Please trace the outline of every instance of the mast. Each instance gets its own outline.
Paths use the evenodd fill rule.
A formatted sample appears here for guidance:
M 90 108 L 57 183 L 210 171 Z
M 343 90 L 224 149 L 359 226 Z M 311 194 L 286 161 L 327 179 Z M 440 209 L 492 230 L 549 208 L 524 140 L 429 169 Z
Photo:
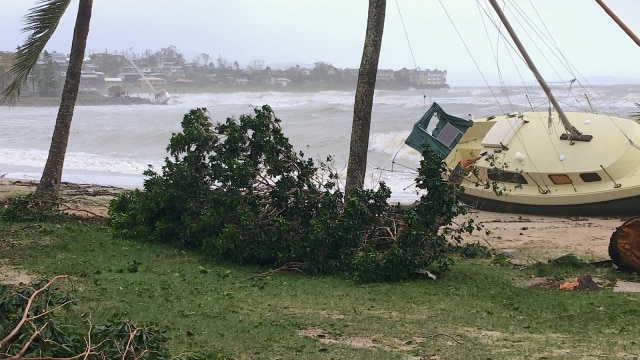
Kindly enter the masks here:
M 155 88 L 153 86 L 138 67 L 137 66 L 131 59 L 127 58 L 127 59 L 139 74 L 144 80 L 150 89 L 151 90 L 150 94 L 154 100 L 155 100 L 157 92 Z
M 603 9 L 618 25 L 639 47 L 640 45 L 640 38 L 637 37 L 610 9 L 606 6 L 602 0 L 596 0 L 596 1 Z
M 524 59 L 533 74 L 555 109 L 559 116 L 566 130 L 569 134 L 566 138 L 571 141 L 575 140 L 580 141 L 590 141 L 593 137 L 590 135 L 584 135 L 571 124 L 566 115 L 555 98 L 546 82 L 539 72 L 513 29 L 495 0 L 488 0 L 496 12 Z M 564 139 L 565 137 L 560 137 Z

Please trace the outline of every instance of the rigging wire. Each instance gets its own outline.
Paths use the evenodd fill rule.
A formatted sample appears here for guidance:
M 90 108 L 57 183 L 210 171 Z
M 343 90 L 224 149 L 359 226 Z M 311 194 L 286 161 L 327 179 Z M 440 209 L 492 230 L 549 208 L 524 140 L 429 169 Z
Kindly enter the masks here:
M 423 95 L 423 106 L 427 107 L 426 106 L 426 96 L 424 88 L 421 77 L 419 75 L 418 68 L 409 38 L 399 5 L 398 0 L 396 0 L 396 5 L 399 16 L 403 30 L 411 56 L 414 66 L 414 68 L 418 74 L 417 78 Z
M 526 62 L 521 53 L 515 48 L 514 44 L 509 41 L 509 37 L 501 30 L 503 25 L 501 21 L 495 19 L 495 14 L 491 11 L 487 10 L 487 8 L 483 8 L 483 13 L 484 11 L 486 17 L 490 19 L 498 34 L 500 39 L 512 50 L 506 53 L 508 53 L 511 59 L 514 68 L 519 78 L 522 85 L 527 93 L 532 93 L 531 89 L 527 84 L 524 78 L 523 74 L 515 60 L 514 56 L 518 57 L 522 63 L 526 63 Z
M 530 7 L 532 8 L 537 17 L 538 21 L 544 29 L 544 33 L 541 28 L 537 33 L 544 34 L 551 45 L 548 45 L 548 47 L 558 60 L 570 74 L 572 78 L 569 82 L 569 93 L 571 93 L 573 88 L 573 84 L 577 81 L 577 85 L 582 91 L 582 93 L 598 94 L 594 88 L 571 62 L 564 54 L 544 21 L 531 0 L 529 0 Z M 619 116 L 613 107 L 601 104 L 596 97 L 592 97 L 598 108 L 603 109 L 607 109 L 607 113 Z M 571 104 L 565 103 L 565 105 L 574 107 L 584 111 L 587 111 L 580 107 Z M 588 103 L 590 111 L 594 111 L 592 106 Z M 576 79 L 584 79 L 580 81 Z
M 562 54 L 557 44 L 551 35 L 545 23 L 539 15 L 532 3 L 531 6 L 538 15 L 538 22 L 542 23 L 544 30 L 540 29 L 533 20 L 526 15 L 526 11 L 514 4 L 516 11 L 506 7 L 506 0 L 504 7 L 508 9 L 512 17 L 520 19 L 520 23 L 528 24 L 529 28 L 541 39 L 543 43 L 550 43 L 554 44 L 553 46 L 546 44 L 547 48 L 551 51 L 562 64 L 564 58 L 564 66 L 570 73 L 574 79 L 567 81 L 553 82 L 556 83 L 569 83 L 569 90 L 575 81 L 575 73 L 571 70 L 571 66 L 567 65 L 569 61 Z M 514 47 L 501 30 L 502 26 L 501 22 L 492 17 L 493 13 L 485 8 L 482 9 L 486 17 L 490 19 L 492 23 L 499 35 L 512 50 L 508 53 L 510 56 L 516 72 L 521 82 L 527 93 L 532 93 L 523 76 L 519 66 L 515 63 L 514 55 L 518 56 L 520 60 L 524 63 L 522 56 Z M 545 52 L 540 48 L 538 40 L 536 42 L 531 34 L 525 27 L 523 31 L 543 55 L 547 63 L 553 67 L 548 57 L 544 55 Z M 546 106 L 546 102 L 535 107 Z M 576 106 L 564 102 L 563 104 L 569 106 Z M 561 77 L 556 70 L 554 67 L 554 72 Z M 495 58 L 496 62 L 499 62 L 496 56 Z M 543 34 L 546 32 L 548 35 Z
M 553 45 L 553 47 L 549 46 L 549 48 L 556 56 L 560 63 L 564 65 L 565 69 L 571 74 L 573 78 L 570 82 L 569 89 L 570 94 L 572 90 L 572 85 L 576 82 L 586 97 L 590 112 L 595 112 L 590 99 L 587 94 L 599 94 L 595 91 L 593 86 L 586 79 L 572 64 L 560 49 L 560 48 L 537 10 L 533 5 L 533 3 L 529 0 L 530 5 L 536 14 L 539 21 L 543 26 L 549 40 Z M 602 105 L 597 97 L 592 97 L 593 102 L 595 102 L 597 108 L 602 109 L 606 109 L 606 113 L 609 115 L 619 116 L 617 112 L 613 107 Z M 613 121 L 611 122 L 625 137 L 631 141 L 621 128 Z M 584 85 L 581 81 L 577 80 L 579 78 L 584 79 Z M 571 104 L 563 103 L 566 105 L 572 106 Z
M 529 5 L 537 17 L 537 21 L 527 16 L 525 11 L 514 2 L 512 1 L 514 7 L 524 21 L 529 26 L 551 53 L 571 76 L 573 80 L 563 81 L 559 83 L 568 83 L 568 93 L 572 94 L 573 85 L 577 80 L 576 73 L 581 77 L 581 75 L 564 54 L 538 11 L 531 1 L 529 0 Z M 534 43 L 546 61 L 551 67 L 558 78 L 562 77 L 549 59 L 537 44 L 539 43 L 534 41 L 530 33 L 525 31 L 525 32 Z M 565 101 L 558 101 L 567 107 L 577 108 L 582 111 L 588 111 L 595 112 L 587 96 L 588 109 Z M 585 92 L 589 92 L 579 80 L 577 85 Z M 581 97 L 573 95 L 575 101 L 581 102 Z M 591 89 L 593 92 L 593 87 L 589 86 Z M 541 27 L 537 25 L 535 24 L 541 24 Z M 593 100 L 598 104 L 597 100 Z
M 476 1 L 483 24 L 487 38 L 490 39 L 491 37 L 486 25 L 485 18 L 482 13 L 489 19 L 497 31 L 498 37 L 495 39 L 497 44 L 501 41 L 508 46 L 511 47 L 512 51 L 506 51 L 509 56 L 523 87 L 524 87 L 527 94 L 531 92 L 524 79 L 522 73 L 516 63 L 514 56 L 514 54 L 520 58 L 520 60 L 524 62 L 524 60 L 517 50 L 516 51 L 501 30 L 503 25 L 492 16 L 496 16 L 492 12 L 481 6 L 479 1 Z M 498 70 L 498 75 L 500 79 L 502 87 L 502 92 L 505 94 L 510 106 L 512 113 L 515 108 L 509 96 L 509 93 L 500 69 L 500 62 L 496 51 L 494 57 Z
M 553 71 L 558 78 L 562 78 L 550 60 L 547 52 L 541 46 L 541 44 L 545 45 L 551 54 L 558 58 L 558 54 L 562 54 L 559 49 L 545 25 L 546 34 L 536 23 L 540 22 L 544 24 L 543 18 L 538 17 L 538 21 L 536 22 L 526 14 L 526 13 L 514 0 L 509 2 L 513 5 L 509 8 L 514 18 L 520 19 L 519 23 L 529 26 L 527 27 L 523 26 L 522 31 L 528 38 L 538 51 L 540 55 L 551 67 Z M 570 71 L 572 77 L 576 76 Z M 540 41 L 536 41 L 535 38 L 540 39 Z M 549 45 L 550 41 L 554 46 Z
M 512 50 L 507 52 L 508 53 L 520 80 L 527 94 L 532 92 L 527 85 L 519 68 L 516 63 L 514 56 L 516 56 L 524 63 L 524 59 L 521 53 L 515 49 L 514 44 L 510 42 L 502 30 L 503 25 L 501 21 L 497 21 L 493 15 L 493 12 L 487 10 L 487 8 L 483 8 L 479 6 L 495 28 L 498 35 L 498 40 L 502 39 L 502 41 Z M 515 134 L 521 144 L 526 155 L 529 159 L 530 165 L 535 172 L 538 172 L 538 165 L 531 159 L 533 159 L 520 132 L 516 131 Z M 535 111 L 528 95 L 527 98 L 530 107 L 532 107 L 532 111 Z M 550 129 L 551 133 L 556 133 L 555 127 Z M 497 56 L 494 56 L 495 61 L 498 62 Z M 540 118 L 542 115 L 538 112 L 536 112 Z M 488 38 L 490 34 L 486 31 Z M 506 7 L 505 3 L 502 7 Z M 480 16 L 483 20 L 484 16 Z M 509 99 L 508 94 L 507 97 Z
M 402 27 L 409 50 L 417 76 L 418 81 L 423 97 L 423 112 L 426 108 L 427 104 L 427 97 L 425 91 L 415 58 L 414 54 L 408 34 L 399 4 L 397 0 L 395 2 L 398 13 Z M 399 166 L 409 169 L 413 169 L 414 167 L 407 166 L 402 164 L 395 161 L 403 146 L 401 146 L 394 155 L 392 159 L 391 169 L 389 171 L 388 169 L 376 168 L 382 171 L 387 171 L 394 172 L 394 165 L 396 164 Z M 417 170 L 411 173 L 417 174 Z
M 517 63 L 515 58 L 519 58 L 522 63 L 526 62 L 518 50 L 517 51 L 502 30 L 503 25 L 501 21 L 496 21 L 494 13 L 483 7 L 486 17 L 490 18 L 499 35 L 498 40 L 502 39 L 503 42 L 511 48 L 511 51 L 507 51 L 508 55 L 526 94 L 530 94 L 533 93 L 532 89 L 526 83 L 523 73 Z M 538 165 L 531 159 L 533 159 L 521 133 L 516 131 L 516 138 L 518 138 L 526 155 L 535 174 L 539 174 Z M 532 112 L 536 113 L 538 108 L 549 104 L 548 100 L 538 105 L 533 104 L 529 95 L 526 95 L 527 103 L 531 109 Z M 540 191 L 544 191 L 536 181 L 534 175 L 528 173 L 529 177 L 536 183 Z M 550 134 L 556 133 L 556 128 L 554 127 L 548 130 Z M 541 181 L 546 188 L 545 180 L 544 178 L 540 178 L 540 183 Z M 506 87 L 505 88 L 505 94 L 507 95 L 507 99 L 510 101 Z M 496 63 L 498 60 L 496 56 Z
M 496 39 L 496 46 L 495 51 L 490 40 L 489 32 L 484 17 L 480 16 L 486 36 L 489 41 L 488 42 L 496 64 L 499 79 L 503 93 L 507 93 L 504 79 L 500 70 L 500 63 L 498 60 L 499 39 Z M 476 0 L 476 4 L 478 8 L 478 11 L 481 15 L 481 7 L 480 3 Z M 513 108 L 513 104 L 511 102 L 511 98 L 507 95 L 507 100 L 511 108 Z M 502 104 L 498 103 L 501 112 L 506 112 L 502 108 Z
M 522 23 L 528 26 L 538 37 L 547 48 L 551 49 L 552 54 L 560 53 L 559 48 L 556 46 L 557 53 L 552 50 L 548 43 L 549 39 L 554 44 L 556 44 L 547 27 L 542 18 L 538 17 L 538 22 L 543 25 L 549 38 L 548 37 L 545 42 L 544 32 L 540 29 L 532 19 L 528 17 L 524 11 L 514 1 L 510 1 L 514 8 L 511 12 L 515 18 L 520 18 Z M 546 101 L 548 109 L 547 108 L 548 118 L 548 131 L 549 135 L 554 134 L 558 137 L 558 126 L 560 126 L 560 120 L 554 124 L 552 121 L 552 106 L 549 100 Z M 547 63 L 551 66 L 551 63 L 543 50 L 526 27 L 523 26 L 523 31 L 528 37 L 538 50 Z M 560 156 L 560 151 L 551 143 L 556 156 Z M 536 169 L 536 173 L 539 173 L 537 166 L 531 159 L 532 168 Z M 561 77 L 552 65 L 553 70 L 560 79 Z M 561 167 L 566 170 L 565 164 L 561 162 Z M 531 2 L 530 4 L 536 14 L 538 14 Z M 564 125 L 562 125 L 563 130 L 564 132 Z M 544 182 L 544 178 L 540 180 Z
M 448 19 L 456 32 L 464 47 L 468 54 L 471 58 L 475 66 L 483 80 L 483 81 L 489 90 L 492 96 L 496 101 L 499 105 L 499 101 L 495 93 L 488 83 L 487 79 L 482 71 L 475 58 L 471 52 L 468 46 L 454 22 L 452 18 L 442 2 L 442 0 L 439 0 L 439 2 Z

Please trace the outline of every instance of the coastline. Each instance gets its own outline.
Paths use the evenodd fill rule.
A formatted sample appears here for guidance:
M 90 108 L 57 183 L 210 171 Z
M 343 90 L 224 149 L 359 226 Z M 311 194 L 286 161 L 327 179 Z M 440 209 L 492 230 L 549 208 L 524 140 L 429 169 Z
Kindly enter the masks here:
M 153 104 L 150 99 L 146 99 L 138 96 L 110 97 L 99 94 L 79 94 L 76 101 L 76 106 L 90 106 L 113 105 L 132 105 Z M 60 97 L 21 96 L 16 104 L 10 105 L 6 104 L 2 106 L 8 107 L 12 106 L 19 107 L 59 107 L 60 103 Z

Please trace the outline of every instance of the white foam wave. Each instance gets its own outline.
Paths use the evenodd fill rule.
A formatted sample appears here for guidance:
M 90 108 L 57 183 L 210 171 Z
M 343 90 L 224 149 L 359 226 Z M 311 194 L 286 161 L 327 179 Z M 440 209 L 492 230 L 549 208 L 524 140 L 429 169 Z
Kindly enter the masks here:
M 211 108 L 216 106 L 235 107 L 244 107 L 250 110 L 254 107 L 268 104 L 274 109 L 283 109 L 301 107 L 317 104 L 331 104 L 353 108 L 354 98 L 354 91 L 322 91 L 320 92 L 252 92 L 218 93 L 188 94 L 183 95 L 169 106 L 187 107 L 191 108 L 198 107 L 204 107 Z
M 147 169 L 149 164 L 158 170 L 162 165 L 162 159 L 147 159 L 149 160 L 109 156 L 75 152 L 67 152 L 65 158 L 64 170 L 75 170 L 105 172 L 140 175 Z M 0 158 L 2 158 L 2 163 L 0 167 L 5 166 L 24 166 L 38 168 L 43 168 L 48 156 L 48 151 L 33 149 L 22 150 L 8 149 L 0 149 Z

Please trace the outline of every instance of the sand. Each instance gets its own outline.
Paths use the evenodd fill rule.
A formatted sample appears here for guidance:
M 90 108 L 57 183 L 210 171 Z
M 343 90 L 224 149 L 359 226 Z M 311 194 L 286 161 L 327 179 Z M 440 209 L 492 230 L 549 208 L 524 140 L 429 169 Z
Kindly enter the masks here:
M 625 219 L 613 217 L 609 218 L 599 217 L 558 217 L 518 214 L 493 213 L 484 211 L 471 210 L 462 218 L 471 217 L 476 222 L 482 224 L 484 231 L 478 232 L 465 236 L 465 241 L 477 242 L 495 249 L 510 253 L 520 260 L 525 259 L 541 261 L 552 259 L 568 254 L 573 254 L 584 260 L 593 261 L 603 261 L 609 259 L 608 248 L 612 233 L 623 223 Z
M 68 212 L 83 216 L 95 218 L 105 218 L 107 215 L 108 202 L 112 199 L 119 193 L 127 189 L 115 187 L 89 184 L 63 183 L 63 209 Z M 20 195 L 25 195 L 34 192 L 37 187 L 37 182 L 33 181 L 1 178 L 0 181 L 0 201 L 8 197 Z

